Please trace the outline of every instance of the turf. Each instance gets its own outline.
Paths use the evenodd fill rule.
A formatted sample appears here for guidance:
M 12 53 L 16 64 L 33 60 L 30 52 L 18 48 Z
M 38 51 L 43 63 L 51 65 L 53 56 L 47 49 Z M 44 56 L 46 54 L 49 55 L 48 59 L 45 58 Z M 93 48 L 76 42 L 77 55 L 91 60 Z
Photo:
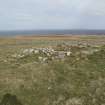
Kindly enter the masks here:
M 54 40 L 52 41 L 48 40 L 44 40 L 40 39 L 43 41 L 32 39 L 34 40 L 18 40 L 14 38 L 8 39 L 1 39 L 0 46 L 0 100 L 2 100 L 4 94 L 9 93 L 16 95 L 19 99 L 23 105 L 105 105 L 105 47 L 103 43 L 103 37 L 98 40 L 98 38 L 88 37 L 88 39 L 82 37 L 80 42 L 83 44 L 84 40 L 90 45 L 89 41 L 93 40 L 91 42 L 95 44 L 93 48 L 93 44 L 92 45 L 92 47 L 87 47 L 84 49 L 90 49 L 94 48 L 95 46 L 98 46 L 100 50 L 99 51 L 89 55 L 83 56 L 75 53 L 78 52 L 82 49 L 78 49 L 78 40 L 74 40 L 74 39 L 66 41 L 62 39 L 63 40 Z M 56 60 L 45 63 L 40 63 L 34 62 L 37 60 L 37 56 L 33 55 L 24 57 L 25 58 L 20 59 L 16 59 L 11 56 L 12 55 L 21 52 L 21 49 L 27 48 L 40 47 L 44 47 L 51 46 L 55 47 L 58 43 L 59 41 L 59 44 L 66 43 L 71 45 L 72 41 L 76 43 L 77 43 L 77 47 L 72 47 L 73 52 L 72 56 L 66 58 L 66 60 L 62 61 Z

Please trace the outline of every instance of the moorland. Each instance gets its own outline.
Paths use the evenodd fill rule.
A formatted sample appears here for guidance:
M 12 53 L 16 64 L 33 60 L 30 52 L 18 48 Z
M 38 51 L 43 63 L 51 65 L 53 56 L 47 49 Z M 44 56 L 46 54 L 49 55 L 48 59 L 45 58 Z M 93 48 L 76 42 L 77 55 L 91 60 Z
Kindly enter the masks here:
M 50 36 L 25 36 L 5 37 L 1 37 L 0 40 L 0 100 L 2 100 L 4 94 L 9 93 L 17 96 L 20 101 L 21 101 L 22 105 L 105 105 L 105 36 L 103 35 L 100 36 L 96 35 L 69 35 L 63 36 L 65 35 L 57 36 L 58 35 L 53 36 L 54 35 Z

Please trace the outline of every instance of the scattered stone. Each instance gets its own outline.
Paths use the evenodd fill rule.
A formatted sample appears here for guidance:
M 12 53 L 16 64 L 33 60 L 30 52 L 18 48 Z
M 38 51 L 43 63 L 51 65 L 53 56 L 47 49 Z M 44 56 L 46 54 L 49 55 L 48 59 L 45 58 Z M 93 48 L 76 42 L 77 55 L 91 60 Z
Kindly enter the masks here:
M 67 56 L 70 56 L 72 52 L 68 51 L 67 54 Z
M 95 52 L 99 51 L 99 48 L 95 48 L 87 47 L 88 46 L 83 47 L 81 44 L 78 46 L 70 46 L 63 44 L 63 46 L 61 45 L 57 47 L 60 47 L 60 50 L 55 48 L 55 49 L 51 47 L 45 48 L 33 48 L 25 49 L 23 50 L 22 48 L 22 54 L 20 51 L 20 54 L 16 54 L 12 55 L 12 57 L 17 58 L 22 58 L 28 55 L 34 54 L 35 55 L 38 57 L 38 61 L 41 62 L 45 62 L 49 60 L 49 59 L 54 60 L 65 60 L 67 56 L 68 57 L 71 56 L 72 52 L 74 56 L 77 56 L 76 60 L 80 60 L 79 59 L 80 54 L 83 54 L 80 56 L 84 56 L 92 54 Z

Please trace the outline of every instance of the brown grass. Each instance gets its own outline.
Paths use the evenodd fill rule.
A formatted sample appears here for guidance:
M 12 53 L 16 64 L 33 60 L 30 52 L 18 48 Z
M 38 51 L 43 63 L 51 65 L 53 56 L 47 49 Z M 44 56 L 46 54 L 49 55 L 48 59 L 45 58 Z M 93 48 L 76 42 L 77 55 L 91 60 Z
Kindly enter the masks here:
M 72 36 L 74 35 L 49 35 L 51 36 L 45 35 L 46 36 L 40 35 L 39 36 L 37 35 L 35 36 L 17 36 L 14 38 L 21 40 L 34 40 L 32 39 L 37 40 L 79 40 L 81 37 L 78 35 Z

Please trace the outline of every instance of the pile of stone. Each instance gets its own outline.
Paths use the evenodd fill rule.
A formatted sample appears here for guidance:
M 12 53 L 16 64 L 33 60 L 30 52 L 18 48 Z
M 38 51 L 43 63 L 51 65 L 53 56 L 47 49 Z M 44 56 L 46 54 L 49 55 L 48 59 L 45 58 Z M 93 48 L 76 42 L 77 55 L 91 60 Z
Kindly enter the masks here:
M 49 59 L 51 60 L 58 59 L 65 59 L 65 57 L 70 56 L 72 52 L 70 50 L 66 51 L 56 51 L 54 48 L 50 47 L 48 48 L 34 48 L 22 49 L 19 54 L 16 54 L 12 55 L 12 57 L 17 58 L 22 58 L 28 55 L 32 55 L 33 54 L 38 56 L 38 60 L 41 61 L 45 62 L 46 61 Z

